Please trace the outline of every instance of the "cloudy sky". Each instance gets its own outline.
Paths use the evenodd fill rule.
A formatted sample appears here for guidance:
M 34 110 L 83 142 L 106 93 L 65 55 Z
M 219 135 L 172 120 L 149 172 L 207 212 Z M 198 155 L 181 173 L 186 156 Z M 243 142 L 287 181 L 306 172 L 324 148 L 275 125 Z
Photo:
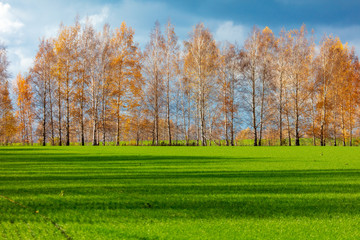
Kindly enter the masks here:
M 40 38 L 55 36 L 61 22 L 68 26 L 73 23 L 77 14 L 83 19 L 89 17 L 95 26 L 100 29 L 104 23 L 109 23 L 112 28 L 118 27 L 124 21 L 135 30 L 135 39 L 142 47 L 147 43 L 149 34 L 157 19 L 162 25 L 170 18 L 174 25 L 180 40 L 186 39 L 193 26 L 201 21 L 213 32 L 215 39 L 220 41 L 225 40 L 232 42 L 236 41 L 241 44 L 247 36 L 252 27 L 256 25 L 262 28 L 268 26 L 277 34 L 283 26 L 287 29 L 298 28 L 305 22 L 309 30 L 314 29 L 318 41 L 324 33 L 338 35 L 343 42 L 348 42 L 350 46 L 354 46 L 360 54 L 360 1 L 356 0 L 220 0 L 187 0 L 177 1 L 155 0 L 25 0 L 0 0 L 0 39 L 8 48 L 9 58 L 11 62 L 10 71 L 13 77 L 19 72 L 25 72 L 31 64 L 35 55 Z

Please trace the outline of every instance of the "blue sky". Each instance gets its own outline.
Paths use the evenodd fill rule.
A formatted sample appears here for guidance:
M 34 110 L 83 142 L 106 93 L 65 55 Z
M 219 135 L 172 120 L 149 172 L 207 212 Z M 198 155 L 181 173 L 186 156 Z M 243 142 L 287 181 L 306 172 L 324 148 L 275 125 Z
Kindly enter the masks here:
M 314 29 L 318 41 L 326 33 L 332 33 L 356 48 L 358 54 L 360 47 L 360 1 L 350 0 L 335 1 L 331 0 L 224 0 L 211 0 L 207 1 L 193 0 L 174 1 L 156 0 L 123 0 L 119 1 L 111 0 L 104 1 L 96 0 L 87 1 L 83 0 L 74 1 L 70 0 L 0 0 L 0 39 L 8 48 L 11 74 L 15 77 L 18 72 L 25 72 L 31 64 L 35 55 L 40 38 L 55 36 L 61 22 L 67 25 L 72 24 L 77 14 L 84 20 L 88 16 L 99 30 L 104 23 L 109 23 L 112 28 L 118 27 L 124 21 L 135 30 L 135 39 L 143 46 L 147 43 L 150 31 L 153 27 L 156 20 L 163 24 L 170 18 L 181 41 L 186 39 L 193 26 L 201 21 L 210 28 L 216 40 L 220 41 L 227 40 L 231 42 L 237 41 L 240 45 L 248 35 L 252 27 L 256 25 L 262 28 L 268 26 L 277 34 L 283 26 L 287 29 L 299 28 L 304 22 L 309 30 Z

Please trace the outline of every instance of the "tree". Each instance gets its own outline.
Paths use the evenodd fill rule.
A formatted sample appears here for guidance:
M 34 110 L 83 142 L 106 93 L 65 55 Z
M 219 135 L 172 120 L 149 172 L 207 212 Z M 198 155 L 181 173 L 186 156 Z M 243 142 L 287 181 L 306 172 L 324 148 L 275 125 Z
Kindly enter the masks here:
M 103 28 L 103 31 L 100 36 L 100 48 L 101 82 L 100 84 L 101 88 L 100 98 L 101 104 L 101 115 L 102 129 L 103 139 L 102 141 L 104 146 L 106 143 L 106 134 L 110 126 L 110 115 L 109 108 L 110 110 L 111 76 L 111 61 L 113 50 L 111 44 L 112 33 L 109 25 L 105 24 Z
M 9 84 L 6 80 L 6 82 L 2 84 L 0 91 L 0 107 L 1 105 L 0 114 L 0 135 L 2 139 L 2 143 L 6 145 L 10 143 L 13 139 L 16 134 L 17 130 L 17 121 L 14 115 L 13 107 L 11 102 L 9 90 Z
M 169 145 L 172 145 L 172 140 L 171 121 L 170 123 L 171 115 L 171 95 L 170 97 L 171 91 L 171 85 L 173 85 L 174 80 L 177 76 L 178 71 L 177 71 L 179 63 L 178 60 L 179 51 L 179 47 L 177 41 L 177 37 L 175 33 L 174 27 L 169 20 L 165 30 L 165 39 L 163 47 L 164 47 L 164 71 L 166 82 L 165 80 L 166 96 L 166 114 L 168 133 L 169 141 Z
M 42 131 L 42 145 L 45 146 L 47 139 L 47 130 L 48 118 L 50 118 L 51 144 L 54 145 L 54 120 L 53 115 L 54 91 L 55 86 L 53 74 L 53 68 L 55 61 L 55 55 L 54 55 L 52 42 L 48 40 L 42 39 L 39 45 L 39 49 L 37 53 L 34 61 L 33 66 L 30 70 L 30 74 L 29 76 L 31 84 L 31 88 L 33 93 L 34 104 L 36 109 L 36 114 L 38 119 L 41 119 Z
M 92 128 L 91 126 L 92 145 L 95 146 L 99 145 L 99 112 L 99 108 L 101 89 L 101 85 L 103 81 L 103 71 L 105 62 L 101 60 L 100 38 L 99 40 L 98 34 L 90 23 L 87 23 L 84 30 L 84 35 L 87 40 L 87 44 L 88 52 L 86 59 L 87 59 L 87 70 L 89 77 L 89 86 L 90 108 L 91 120 Z
M 282 30 L 278 39 L 277 40 L 275 56 L 275 76 L 273 92 L 275 108 L 278 113 L 277 119 L 278 123 L 280 145 L 284 145 L 283 130 L 283 123 L 284 109 L 287 103 L 287 99 L 285 99 L 286 86 L 287 82 L 289 67 L 289 58 L 291 50 L 289 44 L 286 32 Z
M 16 113 L 16 116 L 19 121 L 18 130 L 21 140 L 23 144 L 33 144 L 33 133 L 32 135 L 33 129 L 33 95 L 30 83 L 29 82 L 29 78 L 25 78 L 18 74 L 16 81 L 16 90 L 15 90 L 17 97 L 17 105 L 18 109 Z
M 7 59 L 7 52 L 4 46 L 0 45 L 0 135 L 2 143 L 6 145 L 11 142 L 16 133 L 17 127 L 17 122 L 14 116 L 13 107 L 11 101 L 9 89 L 9 84 L 8 80 L 9 76 L 8 69 L 9 63 Z
M 246 109 L 250 114 L 251 122 L 251 126 L 253 131 L 254 139 L 254 146 L 258 146 L 258 131 L 259 121 L 258 117 L 259 113 L 259 91 L 259 82 L 260 54 L 259 50 L 260 44 L 260 31 L 255 26 L 251 34 L 245 42 L 244 46 L 243 55 L 241 66 L 243 76 L 242 87 L 242 91 L 244 95 L 244 99 L 246 103 Z
M 261 57 L 260 63 L 259 73 L 260 83 L 259 96 L 260 100 L 259 119 L 259 141 L 258 145 L 260 146 L 262 145 L 263 133 L 266 124 L 273 115 L 272 107 L 270 105 L 270 100 L 271 90 L 273 86 L 273 80 L 275 76 L 274 68 L 275 70 L 274 62 L 276 42 L 276 39 L 272 31 L 267 27 L 262 30 L 262 31 L 259 37 L 260 44 L 259 45 L 259 53 Z
M 65 103 L 65 145 L 68 146 L 70 145 L 70 123 L 71 119 L 70 110 L 70 104 L 72 100 L 73 96 L 74 85 L 73 85 L 75 77 L 76 60 L 78 56 L 77 45 L 78 47 L 78 36 L 80 29 L 80 25 L 77 21 L 74 26 L 67 27 L 65 26 L 61 26 L 59 36 L 55 39 L 54 46 L 54 50 L 57 57 L 57 61 L 55 65 L 56 71 L 56 75 L 58 83 L 58 98 L 59 124 L 60 144 L 61 146 L 61 132 L 62 110 L 61 102 L 64 101 Z
M 214 40 L 212 35 L 209 30 L 205 28 L 204 24 L 200 23 L 194 28 L 189 40 L 184 42 L 186 53 L 184 67 L 186 73 L 189 77 L 195 89 L 196 95 L 196 99 L 199 127 L 201 138 L 201 142 L 203 146 L 207 145 L 206 129 L 207 125 L 207 109 L 210 103 L 208 101 L 214 89 L 214 81 L 218 65 L 219 51 Z M 198 139 L 199 143 L 200 139 Z
M 355 119 L 359 116 L 358 112 L 360 104 L 359 93 L 360 95 L 360 64 L 357 56 L 355 54 L 353 49 L 349 57 L 351 61 L 350 66 L 350 70 L 348 73 L 346 84 L 346 91 L 342 93 L 344 93 L 345 98 L 347 102 L 348 120 L 348 140 L 349 146 L 353 146 L 353 131 L 356 123 Z M 343 145 L 346 144 L 344 139 Z
M 340 40 L 331 36 L 328 36 L 323 39 L 321 43 L 320 53 L 317 57 L 315 61 L 316 67 L 316 75 L 318 90 L 318 102 L 317 106 L 320 111 L 320 138 L 321 146 L 326 146 L 326 139 L 328 135 L 329 116 L 329 112 L 332 108 L 332 104 L 330 97 L 334 88 L 335 79 L 337 68 L 339 63 L 338 60 L 341 53 L 343 49 L 343 46 Z
M 146 46 L 144 54 L 144 64 L 143 68 L 146 81 L 146 93 L 148 100 L 149 106 L 153 121 L 153 144 L 158 145 L 159 143 L 159 124 L 162 101 L 163 100 L 164 78 L 163 54 L 164 44 L 165 40 L 161 32 L 160 25 L 156 21 L 155 26 L 150 35 L 150 42 Z
M 42 145 L 50 144 L 68 145 L 77 140 L 82 146 L 91 141 L 93 145 L 105 144 L 109 141 L 119 145 L 123 141 L 131 141 L 123 144 L 141 145 L 144 140 L 152 140 L 153 145 L 163 144 L 161 140 L 168 140 L 169 145 L 179 145 L 183 139 L 186 145 L 234 145 L 238 129 L 244 129 L 242 138 L 253 139 L 253 145 L 291 144 L 300 145 L 300 139 L 312 136 L 314 145 L 320 140 L 321 145 L 334 144 L 352 145 L 358 134 L 360 94 L 360 65 L 354 49 L 350 48 L 336 37 L 325 36 L 317 49 L 312 37 L 308 37 L 305 25 L 290 31 L 282 30 L 277 36 L 267 27 L 262 30 L 255 27 L 242 48 L 225 42 L 221 45 L 215 42 L 209 30 L 201 23 L 194 27 L 181 52 L 173 25 L 168 21 L 163 35 L 158 22 L 151 32 L 150 39 L 143 53 L 134 39 L 135 31 L 123 22 L 118 29 L 112 30 L 106 23 L 101 31 L 97 31 L 88 19 L 84 24 L 77 19 L 72 26 L 60 26 L 57 38 L 41 39 L 33 64 L 26 78 L 19 75 L 16 80 L 15 95 L 11 96 L 6 49 L 0 46 L 0 140 L 4 145 L 18 140 L 24 144 L 31 142 L 33 131 Z M 12 96 L 16 102 L 15 109 L 11 103 Z
M 221 104 L 221 108 L 224 118 L 224 128 L 226 144 L 229 145 L 234 146 L 234 142 L 235 128 L 234 124 L 235 118 L 235 114 L 237 113 L 239 106 L 238 101 L 238 97 L 239 88 L 238 90 L 240 72 L 239 68 L 240 60 L 239 53 L 234 44 L 226 43 L 225 44 L 222 49 L 221 56 L 219 71 L 218 76 L 218 84 L 220 91 L 218 95 Z
M 114 36 L 112 40 L 113 53 L 111 61 L 112 73 L 111 91 L 113 112 L 114 112 L 116 121 L 116 145 L 119 145 L 120 141 L 121 120 L 124 116 L 123 110 L 138 106 L 136 101 L 132 102 L 132 100 L 136 100 L 142 88 L 142 79 L 140 61 L 140 55 L 136 44 L 133 39 L 134 31 L 130 28 L 127 27 L 125 22 L 123 22 L 120 28 L 115 30 Z
M 295 119 L 295 145 L 298 146 L 300 145 L 301 128 L 302 130 L 301 122 L 304 122 L 304 117 L 309 108 L 307 99 L 309 98 L 311 90 L 310 85 L 311 71 L 311 67 L 314 49 L 313 43 L 306 38 L 307 32 L 304 24 L 299 30 L 293 30 L 288 33 L 289 42 L 291 45 L 290 63 L 291 67 L 289 69 L 289 84 L 288 88 L 290 92 L 289 97 L 289 101 L 293 110 L 293 115 Z
M 77 58 L 74 62 L 74 79 L 73 83 L 74 91 L 73 90 L 74 108 L 73 113 L 76 124 L 79 124 L 80 132 L 80 143 L 83 147 L 85 144 L 85 122 L 86 112 L 89 111 L 89 93 L 88 95 L 89 89 L 91 75 L 90 68 L 93 60 L 92 56 L 94 49 L 93 50 L 92 40 L 94 36 L 94 32 L 88 21 L 83 28 L 77 41 L 77 48 L 75 49 Z

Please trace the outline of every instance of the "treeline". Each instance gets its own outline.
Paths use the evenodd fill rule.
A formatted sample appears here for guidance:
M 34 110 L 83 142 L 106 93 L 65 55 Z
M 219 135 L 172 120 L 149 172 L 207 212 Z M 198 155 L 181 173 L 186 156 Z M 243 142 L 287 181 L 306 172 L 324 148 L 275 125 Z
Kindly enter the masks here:
M 142 51 L 134 40 L 134 30 L 124 23 L 113 31 L 108 24 L 99 33 L 89 22 L 82 24 L 76 20 L 72 26 L 60 26 L 58 34 L 55 38 L 42 39 L 32 67 L 25 76 L 18 75 L 15 82 L 16 107 L 11 105 L 8 65 L 5 48 L 0 49 L 0 125 L 1 143 L 6 144 L 17 142 L 31 144 L 36 141 L 43 145 L 68 145 L 72 143 L 97 145 L 110 143 L 118 145 L 125 141 L 140 145 L 145 141 L 156 145 L 165 144 L 174 145 L 185 144 L 207 145 L 215 144 L 236 145 L 239 139 L 252 139 L 253 145 L 276 144 L 300 145 L 301 138 L 311 139 L 314 145 L 338 144 L 352 145 L 359 127 L 359 93 L 360 65 L 354 51 L 336 37 L 324 36 L 319 44 L 315 44 L 313 36 L 309 35 L 304 24 L 300 29 L 287 31 L 283 29 L 277 36 L 267 27 L 261 31 L 255 26 L 242 46 L 216 42 L 209 30 L 201 23 L 194 27 L 187 40 L 180 44 L 173 25 L 169 22 L 162 28 L 159 23 L 155 23 L 146 46 Z

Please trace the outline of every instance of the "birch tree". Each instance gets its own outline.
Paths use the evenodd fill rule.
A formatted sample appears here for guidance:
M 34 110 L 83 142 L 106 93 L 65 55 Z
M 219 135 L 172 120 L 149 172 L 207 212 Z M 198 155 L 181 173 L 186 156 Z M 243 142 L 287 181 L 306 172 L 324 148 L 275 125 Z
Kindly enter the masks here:
M 243 81 L 242 82 L 242 91 L 244 95 L 244 100 L 246 104 L 245 109 L 250 113 L 251 125 L 253 132 L 253 145 L 256 146 L 258 145 L 258 137 L 259 115 L 259 95 L 258 91 L 259 87 L 259 81 L 260 55 L 259 49 L 260 43 L 260 30 L 254 27 L 254 28 L 247 40 L 245 41 L 243 54 L 244 56 L 242 60 L 243 61 L 242 66 Z
M 10 95 L 10 90 L 9 92 L 10 85 L 7 79 L 11 76 L 8 71 L 9 62 L 7 58 L 7 51 L 4 46 L 0 45 L 0 140 L 3 142 L 1 143 L 6 145 L 10 143 L 13 139 L 16 133 L 17 128 L 16 127 L 17 123 L 16 119 L 14 115 L 14 111 L 11 100 Z
M 169 20 L 165 28 L 164 54 L 164 72 L 165 76 L 166 106 L 166 116 L 168 132 L 169 145 L 172 145 L 172 140 L 171 121 L 171 86 L 173 86 L 175 82 L 177 75 L 178 64 L 179 46 L 177 41 L 178 39 L 175 33 L 174 27 Z
M 16 79 L 16 86 L 15 90 L 17 101 L 17 106 L 16 117 L 19 119 L 18 130 L 23 145 L 28 144 L 32 145 L 33 141 L 33 95 L 29 81 L 29 77 L 25 78 L 19 73 Z
M 207 146 L 207 136 L 206 132 L 207 128 L 207 118 L 206 113 L 210 103 L 208 101 L 212 93 L 218 65 L 219 51 L 214 40 L 212 35 L 206 27 L 201 23 L 194 27 L 189 40 L 184 42 L 186 53 L 184 67 L 185 71 L 190 78 L 195 89 L 196 95 L 197 113 L 198 113 L 200 136 L 201 142 L 203 146 Z
M 164 71 L 163 58 L 164 54 L 163 52 L 165 39 L 161 32 L 160 26 L 158 22 L 156 22 L 155 26 L 150 35 L 150 42 L 146 46 L 144 54 L 144 75 L 146 78 L 146 88 L 149 106 L 151 112 L 153 123 L 153 144 L 158 145 L 159 143 L 159 125 L 161 109 L 164 93 Z
M 125 22 L 123 22 L 120 28 L 115 30 L 115 34 L 111 41 L 112 42 L 113 52 L 111 60 L 112 75 L 111 88 L 112 105 L 116 123 L 116 145 L 120 145 L 121 123 L 122 119 L 124 119 L 124 110 L 129 110 L 130 107 L 135 107 L 136 100 L 142 88 L 142 79 L 140 63 L 140 54 L 137 45 L 134 41 L 133 37 L 134 35 L 134 31 L 126 26 Z
M 75 76 L 74 73 L 75 62 L 77 58 L 77 51 L 78 35 L 80 30 L 80 26 L 78 22 L 73 26 L 67 27 L 61 27 L 59 35 L 55 41 L 54 47 L 55 53 L 57 57 L 56 68 L 56 73 L 58 81 L 58 89 L 59 127 L 59 132 L 61 135 L 61 119 L 62 115 L 61 102 L 64 101 L 65 103 L 65 145 L 68 146 L 70 145 L 70 125 L 71 119 L 70 108 L 70 104 L 72 100 L 74 87 L 73 84 Z M 61 136 L 60 141 L 61 143 Z
M 290 63 L 291 67 L 289 69 L 289 87 L 290 93 L 288 102 L 291 102 L 292 110 L 294 118 L 295 124 L 295 145 L 300 147 L 300 138 L 302 135 L 301 130 L 305 131 L 301 122 L 304 122 L 305 113 L 309 108 L 307 99 L 309 98 L 310 94 L 311 86 L 310 82 L 311 74 L 311 68 L 313 57 L 314 51 L 314 47 L 312 41 L 307 39 L 307 32 L 304 24 L 299 30 L 293 30 L 289 32 L 288 36 L 291 46 Z

